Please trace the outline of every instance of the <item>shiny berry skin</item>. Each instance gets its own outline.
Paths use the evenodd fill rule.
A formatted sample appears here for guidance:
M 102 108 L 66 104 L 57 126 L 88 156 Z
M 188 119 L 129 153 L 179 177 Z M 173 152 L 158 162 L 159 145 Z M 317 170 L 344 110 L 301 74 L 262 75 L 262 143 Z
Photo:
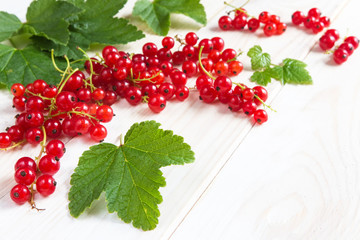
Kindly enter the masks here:
M 7 132 L 10 136 L 10 140 L 11 138 L 12 142 L 18 142 L 24 139 L 24 129 L 21 127 L 17 125 L 14 125 L 12 126 L 7 129 Z
M 132 105 L 136 105 L 140 103 L 142 99 L 142 94 L 140 89 L 136 87 L 132 86 L 126 90 L 126 92 L 125 99 Z
M 276 33 L 277 35 L 281 35 L 282 34 L 286 31 L 287 27 L 286 23 L 280 22 L 276 24 Z
M 334 36 L 329 34 L 327 36 L 326 34 L 322 36 L 319 41 L 319 45 L 322 50 L 328 50 L 332 48 L 335 44 L 335 40 L 336 41 Z
M 353 54 L 351 53 L 353 53 L 355 49 L 353 45 L 351 43 L 347 42 L 343 42 L 338 48 L 339 49 L 344 49 L 348 52 L 349 56 Z
M 257 105 L 252 101 L 248 101 L 244 102 L 242 107 L 245 114 L 249 116 L 250 116 L 256 111 L 257 107 Z
M 25 117 L 25 124 L 30 127 L 41 127 L 39 126 L 43 125 L 44 119 L 44 117 L 42 113 L 38 111 L 27 111 Z
M 211 40 L 213 44 L 213 49 L 217 50 L 221 52 L 224 48 L 225 44 L 224 40 L 220 37 L 213 37 Z
M 224 16 L 220 17 L 218 21 L 218 26 L 221 28 L 219 29 L 226 30 L 231 30 L 232 28 L 232 21 L 231 17 L 227 16 Z
M 57 173 L 59 171 L 60 167 L 60 163 L 59 159 L 55 160 L 57 159 L 53 156 L 51 155 L 45 155 L 40 159 L 38 167 L 41 172 L 41 173 L 46 174 L 53 175 Z
M 10 194 L 11 199 L 16 203 L 20 205 L 21 205 L 31 200 L 31 193 L 27 186 L 26 186 L 22 184 L 17 184 L 11 189 Z
M 166 36 L 168 37 L 164 37 L 162 41 L 162 46 L 167 49 L 170 49 L 174 47 L 175 43 L 174 39 L 172 37 Z
M 214 67 L 214 70 L 217 76 L 223 76 L 227 75 L 229 67 L 227 62 L 225 61 L 220 61 L 216 63 Z
M 348 60 L 349 54 L 346 50 L 342 48 L 339 48 L 335 50 L 333 56 L 334 61 L 338 64 L 341 64 Z
M 74 118 L 67 117 L 66 116 L 62 122 L 62 130 L 64 134 L 70 137 L 78 136 L 77 135 L 77 134 L 75 130 L 74 129 Z
M 191 77 L 195 75 L 197 72 L 197 66 L 195 62 L 190 60 L 185 61 L 182 65 L 182 70 L 186 75 L 187 77 Z
M 182 51 L 175 51 L 172 56 L 172 61 L 174 65 L 179 65 L 183 63 L 185 61 L 186 57 L 184 52 Z M 188 45 L 186 46 L 190 46 L 192 45 Z
M 293 13 L 292 16 L 292 23 L 295 25 L 299 25 L 303 23 L 306 17 L 304 13 L 300 11 L 297 11 Z
M 15 96 L 13 99 L 13 105 L 16 109 L 16 110 L 20 111 L 24 111 L 25 110 L 25 106 L 27 101 L 27 98 L 26 97 L 22 95 L 23 96 Z
M 50 141 L 49 141 L 47 145 L 46 146 L 46 154 L 51 155 L 59 159 L 63 156 L 66 151 L 65 145 L 61 140 L 55 139 Z
M 245 88 L 242 92 L 242 98 L 244 101 L 248 101 L 253 100 L 255 93 L 253 89 L 249 88 Z
M 256 123 L 261 124 L 267 121 L 268 119 L 268 115 L 266 111 L 262 109 L 259 109 L 255 111 L 253 117 L 256 122 Z
M 76 97 L 75 93 L 67 91 L 63 91 L 59 93 L 56 98 L 56 105 L 60 111 L 68 112 L 69 111 L 75 106 L 76 101 Z
M 103 104 L 111 106 L 113 104 L 117 101 L 117 95 L 115 91 L 111 90 L 105 92 L 105 96 L 103 100 L 102 99 L 103 103 Z
M 102 51 L 102 54 L 103 58 L 106 58 L 108 54 L 113 53 L 117 53 L 118 51 L 116 47 L 109 45 L 107 46 L 105 46 Z
M 164 61 L 160 63 L 159 67 L 161 70 L 165 75 L 166 76 L 168 76 L 170 72 L 173 68 L 173 64 L 171 62 L 167 61 Z
M 51 138 L 56 138 L 60 136 L 62 131 L 61 124 L 59 120 L 58 119 L 50 118 L 44 122 L 44 124 L 46 135 L 47 136 Z
M 347 42 L 352 44 L 353 45 L 354 49 L 357 49 L 359 45 L 359 39 L 354 36 L 348 36 L 350 37 L 345 38 L 344 42 Z
M 23 84 L 19 83 L 14 83 L 11 87 L 11 92 L 13 96 L 18 97 L 24 95 L 25 91 L 25 88 Z
M 144 55 L 148 57 L 151 57 L 156 55 L 158 50 L 157 46 L 153 43 L 149 42 L 149 43 L 144 44 L 142 50 Z
M 328 29 L 325 33 L 324 35 L 332 35 L 335 39 L 335 41 L 339 40 L 340 36 L 339 32 L 335 29 Z
M 78 135 L 82 135 L 88 133 L 88 131 L 90 127 L 92 124 L 89 118 L 88 117 L 80 116 L 76 118 L 75 117 L 74 124 L 74 130 Z
M 210 103 L 214 102 L 217 97 L 218 93 L 214 86 L 208 85 L 204 85 L 199 91 L 199 99 L 205 102 L 206 103 Z
M 202 52 L 203 53 L 209 53 L 213 48 L 213 44 L 211 40 L 206 38 L 202 39 L 199 43 L 199 50 L 202 46 L 203 47 Z
M 235 17 L 232 21 L 232 25 L 234 29 L 240 30 L 244 29 L 247 24 L 247 17 L 244 15 L 239 15 Z
M 226 49 L 222 52 L 221 57 L 223 61 L 228 61 L 235 58 L 237 54 L 235 50 L 230 48 Z
M 54 85 L 49 85 L 44 89 L 43 94 L 43 96 L 48 98 L 52 98 L 56 96 L 58 92 L 58 90 L 56 86 Z
M 118 58 L 119 60 L 121 56 L 120 55 L 118 52 L 113 52 L 109 53 L 106 57 L 105 59 L 104 57 L 105 63 L 106 65 L 110 67 L 114 67 L 117 62 Z
M 114 115 L 113 113 L 113 109 L 109 106 L 107 105 L 103 105 L 98 107 L 96 114 L 97 119 L 104 123 L 109 122 L 111 121 Z
M 20 184 L 28 185 L 32 184 L 35 180 L 36 176 L 36 172 L 29 168 L 20 168 L 16 170 L 14 176 L 15 181 Z
M 259 20 L 255 18 L 251 18 L 247 23 L 247 24 L 249 31 L 254 32 L 260 27 L 260 22 Z
M 311 28 L 314 34 L 316 34 L 320 32 L 324 29 L 324 25 L 323 23 L 319 21 L 315 21 L 312 26 Z
M 331 22 L 330 23 L 330 18 L 326 17 L 328 16 L 323 16 L 321 17 L 320 17 L 319 21 L 322 22 L 325 28 L 329 27 Z
M 212 72 L 214 66 L 214 62 L 210 59 L 208 58 L 203 58 L 202 60 L 201 58 L 201 63 L 204 69 L 208 72 Z M 199 63 L 198 66 L 198 70 L 200 74 L 206 74 L 202 69 Z
M 229 99 L 227 105 L 228 103 L 228 106 L 229 110 L 233 112 L 237 112 L 241 110 L 242 108 L 243 101 L 241 99 L 239 95 L 231 95 Z
M 164 96 L 160 94 L 156 94 L 151 96 L 148 98 L 148 105 L 151 110 L 156 113 L 158 113 L 162 111 L 166 106 L 166 100 Z
M 177 100 L 182 101 L 183 101 L 188 98 L 189 94 L 189 90 L 188 87 L 184 86 L 180 86 L 176 88 L 175 92 L 175 96 Z
M 102 141 L 106 138 L 107 134 L 107 129 L 102 125 L 98 123 L 89 128 L 89 132 L 91 139 L 92 139 L 97 142 L 101 142 Z
M 217 91 L 221 93 L 226 92 L 227 92 L 231 89 L 232 85 L 232 83 L 231 79 L 225 76 L 220 76 L 216 78 L 214 82 L 214 86 L 216 90 Z
M 267 22 L 269 23 L 266 23 L 263 29 L 264 34 L 269 37 L 270 36 L 271 36 L 275 34 L 277 30 L 276 29 L 276 24 L 271 22 Z
M 0 132 L 0 149 L 2 148 L 6 148 L 10 147 L 10 146 L 12 142 L 10 134 L 6 132 Z
M 105 95 L 105 91 L 103 89 L 99 88 L 98 88 L 94 90 L 91 95 L 92 99 L 92 100 L 96 101 L 100 101 L 104 99 Z
M 149 97 L 157 94 L 158 92 L 158 90 L 155 84 L 151 83 L 145 85 L 141 88 L 142 96 L 149 96 Z
M 42 94 L 44 90 L 48 85 L 45 81 L 41 79 L 38 79 L 33 82 L 33 92 L 37 94 Z
M 228 75 L 231 76 L 236 76 L 241 73 L 243 69 L 243 65 L 240 61 L 234 60 L 235 61 L 231 61 L 228 65 L 229 66 L 228 69 Z
M 124 98 L 126 94 L 127 89 L 133 84 L 128 80 L 126 78 L 125 80 L 117 81 L 115 81 L 114 85 L 116 89 L 117 90 L 115 90 L 118 95 L 122 98 Z
M 315 19 L 319 19 L 321 15 L 321 13 L 320 9 L 316 8 L 311 8 L 308 12 L 308 16 L 314 17 Z
M 314 23 L 315 21 L 316 23 L 316 18 L 315 18 L 312 16 L 307 16 L 304 21 L 304 26 L 309 29 L 311 29 Z
M 91 64 L 93 68 L 93 71 L 96 73 L 100 73 L 100 72 L 103 67 L 103 65 L 97 61 L 99 60 L 95 58 L 91 58 Z M 87 60 L 84 65 L 84 67 L 86 71 L 86 72 L 90 74 L 91 72 L 91 70 L 90 61 Z
M 56 187 L 56 182 L 52 176 L 47 174 L 43 174 L 45 175 L 41 175 L 36 181 L 36 190 L 43 196 L 48 196 L 52 194 L 55 191 Z
M 275 23 L 275 24 L 280 23 L 280 17 L 276 15 L 270 15 L 269 17 L 269 21 Z
M 218 96 L 219 101 L 224 104 L 227 104 L 232 96 L 233 96 L 233 91 L 232 89 L 227 92 L 219 93 Z
M 254 87 L 253 88 L 254 92 L 256 96 L 260 98 L 263 102 L 267 102 L 266 101 L 268 98 L 268 93 L 266 89 L 264 87 L 260 86 L 256 86 Z M 259 106 L 260 105 L 263 103 L 259 100 L 260 99 L 254 98 L 254 100 L 255 104 Z
M 165 82 L 161 84 L 158 89 L 158 92 L 164 96 L 166 100 L 168 100 L 172 98 L 174 96 L 175 92 L 175 86 L 173 84 L 166 82 Z
M 38 171 L 37 170 L 37 166 L 36 163 L 32 158 L 28 157 L 23 157 L 19 159 L 18 159 L 14 166 L 15 170 L 15 171 L 21 168 L 26 168 L 30 169 L 34 172 Z
M 213 79 L 206 75 L 201 75 L 197 78 L 196 83 L 196 87 L 199 91 L 203 86 L 207 85 L 211 85 L 212 87 L 213 83 Z
M 42 141 L 43 141 L 44 136 L 43 132 L 40 128 L 34 127 L 33 128 L 29 128 L 25 133 L 25 138 L 27 142 L 34 145 L 38 144 Z
M 176 87 L 184 86 L 187 82 L 187 77 L 185 73 L 183 72 L 177 71 L 170 73 L 170 78 L 172 82 L 175 86 Z
M 81 88 L 76 91 L 76 95 L 79 101 L 85 102 L 89 102 L 91 99 L 91 93 L 90 89 L 86 88 Z
M 266 11 L 264 11 L 260 13 L 258 18 L 260 22 L 265 24 L 266 23 L 269 21 L 269 13 Z
M 185 40 L 186 44 L 194 46 L 197 42 L 199 39 L 199 37 L 195 34 L 197 33 L 192 32 L 188 32 L 185 36 Z
M 37 96 L 32 96 L 28 98 L 26 102 L 25 108 L 27 111 L 32 110 L 36 111 L 40 111 L 40 112 L 44 111 L 45 105 L 44 100 Z
M 75 91 L 83 86 L 83 80 L 84 80 L 82 72 L 78 71 L 75 72 L 75 73 L 71 75 L 65 84 L 64 89 L 67 91 L 75 92 Z

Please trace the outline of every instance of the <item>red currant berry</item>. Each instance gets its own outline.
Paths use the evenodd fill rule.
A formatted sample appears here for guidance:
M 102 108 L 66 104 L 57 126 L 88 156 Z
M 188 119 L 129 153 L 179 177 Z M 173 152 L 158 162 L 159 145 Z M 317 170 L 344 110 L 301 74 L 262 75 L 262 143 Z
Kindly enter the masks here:
M 36 181 L 36 189 L 40 194 L 44 196 L 48 196 L 52 194 L 55 191 L 56 187 L 56 182 L 52 176 L 47 174 L 45 174 L 38 177 L 38 179 Z
M 46 155 L 42 157 L 39 162 L 39 170 L 44 174 L 54 175 L 55 174 L 59 171 L 60 167 L 60 161 L 53 156 L 51 155 Z
M 46 146 L 46 154 L 54 156 L 54 157 L 59 159 L 63 156 L 66 151 L 65 145 L 61 140 L 55 139 L 50 141 L 49 142 Z
M 170 74 L 170 78 L 173 84 L 177 87 L 184 86 L 187 82 L 187 77 L 185 73 L 183 72 L 177 71 L 175 71 Z
M 85 102 L 89 102 L 91 99 L 91 93 L 90 89 L 86 88 L 81 88 L 77 90 L 76 95 L 79 101 Z
M 162 46 L 167 49 L 170 49 L 174 47 L 175 43 L 174 39 L 172 37 L 166 36 L 168 37 L 164 37 L 162 41 Z
M 125 97 L 128 102 L 132 105 L 136 105 L 140 103 L 142 98 L 142 94 L 140 89 L 136 87 L 132 86 L 126 90 L 126 94 Z
M 338 64 L 341 64 L 348 60 L 349 54 L 346 50 L 342 48 L 337 48 L 339 49 L 336 49 L 333 55 L 333 57 L 334 61 Z
M 87 117 L 79 116 L 81 117 L 77 117 L 74 121 L 74 130 L 78 135 L 82 135 L 88 133 L 88 131 L 91 125 L 91 122 L 88 117 Z
M 196 87 L 199 91 L 203 86 L 208 85 L 212 86 L 213 84 L 213 79 L 206 75 L 201 75 L 197 78 L 196 83 Z
M 243 68 L 243 64 L 239 61 L 234 60 L 236 61 L 232 61 L 229 63 L 228 74 L 230 76 L 236 76 L 242 72 Z
M 334 36 L 333 36 L 329 34 L 328 35 L 324 35 L 320 38 L 319 43 L 321 49 L 324 50 L 328 50 L 332 48 L 335 44 L 335 40 Z
M 226 49 L 223 51 L 221 56 L 223 61 L 227 61 L 231 60 L 235 58 L 237 54 L 235 50 L 230 48 L 228 49 Z
M 42 141 L 43 141 L 44 136 L 43 132 L 40 128 L 34 127 L 33 128 L 29 128 L 25 133 L 25 138 L 27 142 L 34 145 L 38 144 Z
M 332 35 L 335 39 L 336 42 L 340 37 L 340 36 L 339 32 L 335 29 L 328 29 L 325 33 L 324 35 Z
M 198 37 L 196 34 L 197 33 L 191 32 L 190 32 L 186 34 L 185 39 L 186 44 L 194 46 L 197 42 L 199 38 Z
M 264 34 L 267 36 L 271 36 L 275 34 L 277 30 L 276 29 L 276 24 L 271 22 L 267 22 L 269 23 L 266 23 L 263 29 Z
M 25 109 L 28 111 L 32 110 L 35 111 L 40 111 L 40 112 L 44 111 L 45 105 L 44 101 L 39 97 L 37 96 L 32 96 L 28 98 L 26 102 Z
M 206 103 L 210 103 L 214 102 L 217 97 L 218 93 L 214 86 L 208 85 L 204 85 L 199 91 L 199 99 L 205 102 Z
M 254 32 L 260 27 L 260 22 L 259 20 L 255 18 L 251 18 L 247 23 L 247 24 L 249 31 Z
M 26 112 L 25 120 L 25 124 L 30 127 L 41 127 L 39 126 L 43 125 L 44 119 L 44 117 L 42 113 L 38 111 L 30 111 Z
M 241 110 L 242 108 L 243 101 L 241 99 L 239 95 L 234 95 L 230 96 L 228 103 L 228 106 L 229 110 L 233 112 L 237 112 Z
M 277 35 L 281 35 L 282 34 L 286 31 L 287 27 L 286 23 L 280 22 L 281 23 L 277 23 L 276 26 L 276 33 Z
M 275 23 L 275 24 L 280 23 L 280 17 L 276 15 L 270 15 L 269 17 L 269 21 Z
M 157 94 L 150 96 L 148 100 L 148 105 L 151 110 L 156 113 L 158 113 L 162 111 L 166 106 L 166 100 L 164 96 L 160 94 Z
M 225 44 L 224 40 L 220 37 L 213 37 L 211 40 L 213 44 L 213 49 L 217 50 L 221 52 L 224 48 Z
M 153 43 L 149 42 L 149 43 L 144 44 L 142 50 L 144 55 L 148 57 L 151 57 L 156 55 L 158 51 L 157 46 Z
M 319 21 L 315 21 L 312 26 L 313 27 L 311 27 L 314 34 L 316 34 L 320 32 L 324 29 L 324 25 L 323 23 Z
M 166 82 L 164 83 L 162 83 L 159 87 L 158 92 L 164 96 L 166 100 L 169 100 L 174 96 L 175 92 L 175 86 L 173 84 Z
M 54 85 L 49 85 L 44 89 L 43 94 L 43 96 L 47 98 L 53 98 L 57 95 L 58 91 L 57 87 Z
M 233 96 L 233 90 L 231 89 L 227 92 L 219 93 L 218 96 L 219 101 L 224 104 L 227 104 L 232 96 Z
M 300 11 L 297 11 L 293 13 L 292 16 L 292 23 L 295 25 L 299 25 L 303 23 L 306 17 L 304 13 Z
M 64 89 L 67 91 L 75 92 L 75 91 L 83 86 L 83 82 L 85 78 L 82 72 L 78 71 L 75 72 L 75 73 L 70 76 L 65 84 Z
M 127 89 L 133 84 L 128 80 L 126 78 L 125 80 L 117 81 L 114 82 L 114 87 L 115 85 L 116 90 L 115 90 L 118 95 L 122 98 L 125 98 Z
M 28 185 L 32 184 L 35 180 L 36 176 L 36 172 L 29 168 L 20 168 L 15 171 L 14 178 L 16 182 L 21 184 Z
M 228 63 L 225 61 L 220 61 L 216 63 L 214 67 L 214 72 L 215 70 L 216 75 L 220 76 L 224 76 L 227 75 L 229 67 Z
M 256 86 L 254 87 L 253 88 L 254 92 L 257 97 L 260 98 L 264 103 L 268 98 L 268 93 L 266 89 L 264 87 L 260 86 Z M 254 98 L 254 100 L 255 104 L 259 106 L 260 105 L 263 103 L 259 100 L 260 99 Z
M 197 72 L 197 66 L 195 62 L 190 60 L 185 61 L 182 65 L 182 70 L 186 75 L 187 77 L 191 77 L 195 75 Z
M 245 88 L 242 92 L 242 99 L 246 101 L 249 101 L 254 99 L 255 94 L 253 89 L 249 88 Z
M 244 15 L 239 15 L 235 17 L 232 21 L 232 25 L 234 29 L 240 30 L 244 29 L 247 24 L 247 17 Z
M 23 157 L 19 159 L 18 159 L 14 166 L 15 170 L 15 171 L 19 169 L 26 168 L 30 169 L 34 172 L 38 171 L 37 170 L 37 166 L 36 163 L 32 158 L 28 157 Z
M 249 116 L 250 116 L 256 111 L 257 107 L 257 105 L 252 101 L 248 101 L 244 102 L 242 107 L 245 114 Z
M 104 123 L 109 122 L 111 121 L 114 115 L 113 113 L 113 109 L 109 106 L 107 105 L 103 105 L 98 107 L 96 114 L 97 119 Z
M 62 122 L 62 130 L 64 134 L 70 137 L 74 137 L 78 135 L 77 134 L 75 130 L 74 129 L 74 118 L 67 117 L 66 116 Z
M 212 50 L 211 50 L 207 57 L 209 59 L 214 63 L 218 63 L 216 62 L 220 61 L 221 57 L 221 52 L 218 50 L 214 49 Z
M 18 142 L 24 139 L 24 129 L 21 127 L 17 125 L 14 125 L 12 126 L 8 128 L 7 127 L 7 132 L 10 136 L 10 138 L 12 141 L 13 142 Z
M 42 94 L 44 90 L 48 85 L 45 81 L 41 79 L 38 79 L 33 82 L 33 92 L 37 94 Z
M 91 95 L 92 99 L 92 100 L 96 101 L 100 101 L 104 99 L 105 95 L 105 91 L 104 90 L 100 88 L 96 88 L 92 93 Z
M 47 136 L 51 138 L 56 138 L 60 136 L 62 132 L 62 127 L 60 121 L 57 119 L 50 118 L 44 122 L 44 126 L 46 133 Z
M 68 112 L 69 111 L 73 108 L 76 102 L 76 97 L 75 93 L 66 91 L 63 91 L 59 93 L 56 98 L 56 105 L 60 111 Z
M 27 186 L 26 186 L 22 184 L 17 184 L 11 189 L 10 194 L 11 199 L 16 203 L 21 205 L 31 200 L 31 193 Z
M 209 53 L 213 48 L 213 44 L 211 40 L 206 38 L 202 39 L 199 43 L 199 48 L 203 47 L 202 53 Z
M 228 16 L 222 16 L 218 21 L 218 25 L 220 28 L 220 29 L 224 30 L 228 30 L 232 29 L 232 19 Z
M 99 142 L 103 141 L 106 138 L 107 134 L 107 129 L 102 125 L 98 123 L 90 127 L 89 132 L 90 136 L 94 141 Z
M 304 26 L 309 29 L 311 29 L 313 25 L 316 21 L 316 18 L 312 16 L 307 16 L 304 21 Z
M 260 13 L 258 18 L 260 22 L 265 24 L 266 23 L 269 21 L 269 13 L 266 11 L 264 11 Z
M 113 53 L 118 53 L 118 51 L 116 47 L 108 45 L 109 46 L 104 47 L 102 51 L 102 54 L 103 58 L 106 58 L 108 54 Z
M 185 52 L 181 51 L 175 51 L 172 56 L 172 61 L 174 65 L 178 65 L 182 64 L 185 60 L 186 59 Z M 190 45 L 185 45 L 188 46 L 192 46 Z M 195 50 L 194 51 L 195 53 Z
M 104 57 L 105 63 L 106 65 L 110 67 L 114 67 L 116 65 L 117 61 L 117 60 L 121 58 L 120 54 L 117 52 L 113 52 L 109 53 L 106 57 L 105 59 Z
M 344 42 L 351 43 L 353 45 L 354 49 L 357 49 L 359 45 L 359 39 L 354 36 L 350 36 L 346 38 L 345 38 Z
M 254 116 L 253 116 L 255 121 L 257 122 L 255 123 L 261 124 L 267 121 L 268 119 L 268 115 L 266 111 L 262 109 L 259 109 L 254 112 Z
M 11 88 L 11 93 L 14 94 L 12 95 L 16 97 L 23 96 L 25 92 L 25 88 L 23 84 L 19 83 L 16 83 L 12 85 Z
M 184 86 L 180 86 L 176 88 L 175 95 L 176 99 L 180 101 L 183 101 L 188 98 L 189 94 L 189 91 L 188 87 Z
M 117 95 L 115 91 L 111 90 L 105 92 L 105 96 L 103 100 L 103 104 L 111 106 L 112 105 L 117 101 Z
M 20 111 L 24 111 L 25 110 L 25 106 L 27 101 L 27 98 L 23 95 L 21 96 L 15 96 L 13 99 L 13 105 L 16 109 L 16 110 Z
M 316 8 L 311 8 L 308 12 L 308 16 L 313 17 L 316 19 L 319 19 L 321 15 L 321 13 L 320 9 Z
M 11 144 L 12 142 L 11 135 L 9 133 L 5 132 L 1 132 L 0 135 L 0 149 L 4 148 L 8 148 Z
M 326 28 L 330 26 L 330 18 L 327 17 L 327 16 L 324 16 L 320 17 L 319 21 L 323 23 L 324 27 Z

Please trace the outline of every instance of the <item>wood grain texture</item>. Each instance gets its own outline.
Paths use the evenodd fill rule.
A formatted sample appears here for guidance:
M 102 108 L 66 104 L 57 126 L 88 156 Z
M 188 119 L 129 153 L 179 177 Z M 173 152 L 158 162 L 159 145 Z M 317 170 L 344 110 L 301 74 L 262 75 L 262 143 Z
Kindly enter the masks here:
M 132 123 L 151 119 L 161 122 L 164 129 L 170 129 L 183 136 L 192 147 L 196 155 L 195 163 L 183 166 L 167 167 L 162 169 L 167 180 L 167 186 L 160 189 L 164 202 L 159 206 L 161 214 L 158 227 L 151 232 L 142 232 L 123 222 L 113 214 L 107 214 L 103 196 L 78 219 L 71 218 L 67 209 L 67 194 L 70 188 L 69 180 L 81 153 L 94 143 L 83 138 L 65 139 L 68 151 L 62 160 L 61 171 L 55 175 L 59 186 L 52 197 L 36 199 L 38 206 L 47 210 L 38 213 L 27 206 L 15 206 L 8 196 L 13 183 L 13 166 L 16 159 L 24 155 L 35 156 L 39 149 L 26 146 L 20 151 L 1 152 L 0 179 L 0 239 L 13 239 L 13 235 L 35 239 L 94 239 L 116 237 L 123 239 L 330 239 L 359 239 L 359 209 L 359 121 L 360 115 L 354 106 L 359 106 L 360 75 L 354 70 L 359 62 L 359 53 L 355 52 L 346 64 L 340 67 L 333 66 L 329 56 L 323 55 L 317 47 L 313 47 L 319 36 L 307 33 L 304 29 L 289 26 L 288 31 L 283 36 L 267 38 L 262 33 L 252 34 L 245 32 L 220 32 L 217 27 L 217 20 L 228 8 L 220 1 L 207 0 L 201 2 L 205 5 L 209 23 L 204 29 L 188 18 L 177 15 L 172 17 L 174 27 L 168 35 L 184 34 L 189 31 L 196 31 L 201 38 L 217 36 L 223 37 L 227 47 L 246 51 L 255 44 L 260 44 L 265 51 L 270 53 L 275 63 L 287 57 L 305 60 L 314 78 L 314 86 L 281 86 L 276 82 L 268 85 L 269 101 L 278 112 L 270 114 L 270 121 L 262 126 L 255 126 L 242 114 L 233 114 L 220 104 L 204 104 L 197 100 L 197 93 L 192 93 L 190 99 L 183 103 L 170 102 L 162 114 L 152 114 L 146 105 L 131 108 L 125 100 L 113 105 L 117 117 L 106 126 L 110 131 L 107 142 L 118 143 L 120 133 L 125 133 Z M 333 25 L 344 34 L 349 26 L 349 32 L 359 36 L 359 24 L 350 20 L 358 7 L 357 1 L 320 0 L 315 3 L 326 15 L 336 19 Z M 255 15 L 265 9 L 280 16 L 286 22 L 290 22 L 290 14 L 298 9 L 305 11 L 315 6 L 313 1 L 277 1 L 252 0 L 246 8 Z M 15 112 L 11 109 L 11 97 L 3 90 L 0 94 L 1 129 L 12 124 Z M 140 25 L 148 37 L 125 46 L 119 46 L 119 49 L 130 52 L 138 52 L 141 45 L 149 41 L 160 44 L 161 37 L 152 35 L 146 26 Z M 251 74 L 248 58 L 244 55 L 239 58 L 244 64 L 245 70 L 235 80 L 253 86 L 248 80 Z M 119 15 L 129 16 L 134 2 L 130 1 Z M 0 9 L 11 11 L 16 8 L 9 4 L 9 9 Z M 137 19 L 130 19 L 137 25 L 141 24 Z M 236 5 L 241 5 L 241 1 L 232 1 Z M 195 85 L 193 79 L 188 86 Z M 21 233 L 17 226 L 22 226 Z

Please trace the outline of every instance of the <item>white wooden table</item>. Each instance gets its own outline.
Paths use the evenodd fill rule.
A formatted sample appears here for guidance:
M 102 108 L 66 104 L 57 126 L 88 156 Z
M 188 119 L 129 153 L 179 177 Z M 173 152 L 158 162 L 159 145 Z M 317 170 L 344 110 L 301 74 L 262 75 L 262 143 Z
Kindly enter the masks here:
M 162 114 L 152 114 L 145 104 L 132 108 L 124 99 L 113 106 L 117 117 L 106 127 L 111 130 L 106 142 L 118 143 L 120 133 L 125 133 L 134 122 L 153 119 L 161 123 L 164 129 L 171 129 L 193 147 L 197 160 L 192 164 L 162 168 L 168 185 L 160 190 L 164 200 L 159 206 L 161 214 L 157 228 L 152 231 L 144 232 L 124 223 L 114 214 L 107 213 L 103 196 L 77 220 L 71 217 L 67 208 L 67 194 L 70 188 L 70 177 L 83 151 L 94 143 L 82 138 L 65 139 L 68 151 L 61 161 L 61 170 L 55 175 L 58 183 L 56 192 L 48 198 L 36 198 L 37 205 L 47 210 L 39 212 L 30 208 L 28 204 L 17 206 L 10 199 L 9 192 L 13 185 L 14 162 L 21 156 L 35 156 L 40 149 L 26 146 L 19 150 L 0 153 L 0 240 L 25 239 L 177 239 L 318 239 L 360 239 L 360 90 L 360 49 L 356 50 L 343 66 L 334 65 L 331 55 L 322 54 L 317 44 L 320 34 L 315 35 L 290 24 L 285 35 L 268 38 L 259 33 L 220 31 L 217 26 L 218 18 L 228 10 L 220 0 L 202 0 L 207 12 L 208 25 L 203 28 L 188 18 L 176 15 L 172 17 L 172 28 L 169 35 L 184 34 L 189 31 L 196 31 L 201 38 L 217 36 L 224 38 L 227 47 L 246 51 L 255 44 L 261 45 L 264 51 L 271 54 L 274 63 L 288 57 L 306 61 L 314 82 L 312 86 L 282 86 L 276 81 L 268 86 L 270 105 L 278 111 L 269 113 L 269 121 L 261 126 L 253 125 L 244 115 L 232 113 L 219 103 L 208 105 L 200 102 L 195 91 L 186 102 L 170 102 Z M 305 11 L 316 6 L 333 21 L 331 27 L 339 30 L 342 36 L 353 35 L 360 37 L 359 0 L 354 0 L 280 1 L 252 0 L 245 8 L 255 16 L 264 10 L 280 15 L 282 20 L 289 23 L 292 12 L 299 10 Z M 13 124 L 15 112 L 11 107 L 12 98 L 8 92 L 1 90 L 0 95 L 1 130 Z M 118 48 L 130 52 L 139 52 L 141 44 L 150 41 L 160 44 L 161 38 L 150 33 L 149 29 L 135 19 L 131 18 L 146 34 L 147 38 Z M 24 21 L 26 9 L 30 1 L 2 1 L 0 10 L 16 13 Z M 253 86 L 248 80 L 251 74 L 249 58 L 244 55 L 239 58 L 244 64 L 244 71 L 235 79 Z M 129 1 L 119 15 L 129 17 L 135 1 Z M 239 6 L 244 2 L 235 0 L 229 2 Z M 190 80 L 189 87 L 195 83 Z

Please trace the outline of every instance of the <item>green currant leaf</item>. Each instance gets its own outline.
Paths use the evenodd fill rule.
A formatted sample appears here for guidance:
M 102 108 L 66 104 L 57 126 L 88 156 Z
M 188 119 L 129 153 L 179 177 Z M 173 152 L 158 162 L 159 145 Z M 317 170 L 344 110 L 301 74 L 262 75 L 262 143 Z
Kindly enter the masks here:
M 20 82 L 25 85 L 32 82 L 37 79 L 43 79 L 50 84 L 55 84 L 59 82 L 61 78 L 60 73 L 55 70 L 52 63 L 51 58 L 49 53 L 42 52 L 38 49 L 33 46 L 29 46 L 23 49 L 17 49 L 6 45 L 0 44 L 0 82 L 10 88 L 12 84 Z M 61 59 L 57 59 L 56 62 L 60 68 L 64 69 L 66 68 L 66 64 L 65 60 Z
M 158 218 L 160 214 L 158 206 L 162 201 L 162 197 L 158 189 L 166 185 L 165 179 L 162 174 L 159 168 L 175 164 L 180 165 L 186 163 L 190 163 L 194 161 L 194 154 L 188 144 L 184 143 L 182 137 L 174 135 L 172 131 L 159 129 L 160 124 L 153 121 L 146 121 L 133 125 L 126 134 L 123 145 L 117 146 L 107 143 L 103 143 L 91 147 L 90 150 L 85 151 L 81 157 L 75 171 L 71 177 L 71 188 L 69 194 L 69 204 L 70 214 L 77 218 L 86 208 L 90 207 L 93 201 L 99 198 L 100 195 L 104 190 L 109 213 L 115 212 L 126 223 L 132 223 L 134 227 L 146 230 L 150 230 L 155 228 L 158 222 Z
M 9 38 L 17 31 L 21 28 L 22 24 L 21 22 L 15 15 L 7 13 L 7 12 L 0 11 L 0 42 L 1 42 Z
M 269 54 L 268 53 L 264 53 L 262 52 L 262 48 L 258 45 L 256 45 L 250 49 L 247 54 L 251 59 L 251 66 L 252 70 L 258 70 L 266 68 L 270 66 L 271 62 L 271 58 Z
M 31 34 L 38 36 L 42 36 L 58 44 L 66 45 L 70 39 L 68 27 L 69 29 L 69 23 L 66 19 L 72 16 L 79 14 L 82 10 L 71 3 L 65 1 L 47 0 L 38 0 L 32 2 L 28 8 L 26 16 L 27 20 L 26 26 L 28 26 L 27 31 L 30 31 Z
M 265 86 L 269 83 L 271 82 L 271 73 L 270 75 L 269 71 L 265 70 L 266 71 L 258 71 L 254 72 L 250 79 L 253 82 L 255 82 L 260 85 Z
M 297 60 L 288 58 L 283 60 L 282 65 L 283 74 L 282 83 L 283 84 L 289 83 L 294 84 L 312 84 L 312 78 L 309 73 L 305 68 L 307 66 L 304 62 Z
M 154 0 L 152 3 L 148 0 L 138 0 L 135 4 L 133 11 L 133 15 L 141 18 L 156 34 L 164 36 L 168 33 L 170 26 L 170 13 L 176 13 L 185 15 L 191 18 L 201 24 L 206 25 L 207 21 L 206 18 L 206 14 L 203 6 L 199 0 L 179 0 L 175 1 L 161 0 Z

